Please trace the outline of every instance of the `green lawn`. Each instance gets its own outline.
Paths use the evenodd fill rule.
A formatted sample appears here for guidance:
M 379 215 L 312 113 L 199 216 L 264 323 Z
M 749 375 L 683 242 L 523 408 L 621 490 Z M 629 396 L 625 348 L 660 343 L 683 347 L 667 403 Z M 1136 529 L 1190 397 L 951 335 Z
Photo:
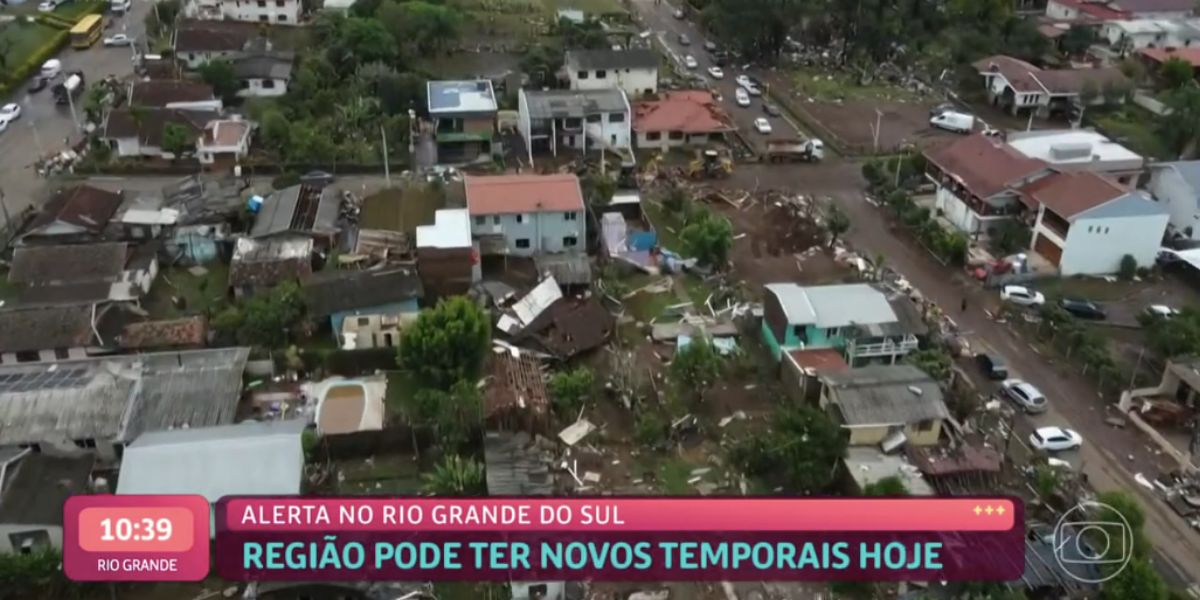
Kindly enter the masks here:
M 6 301 L 11 299 L 16 296 L 17 288 L 8 282 L 8 271 L 5 269 L 0 269 L 0 301 Z
M 615 13 L 623 13 L 627 12 L 618 0 L 542 0 L 548 10 L 555 11 L 562 9 L 573 9 L 580 10 L 589 15 L 597 15 Z
M 414 234 L 417 226 L 433 224 L 435 211 L 446 206 L 445 196 L 428 186 L 420 185 L 410 185 L 406 187 L 387 189 L 367 197 L 363 201 L 360 223 L 363 228 L 383 229 Z
M 643 209 L 647 218 L 651 220 L 657 233 L 657 239 L 659 246 L 664 247 L 674 252 L 682 252 L 682 246 L 679 236 L 679 232 L 682 227 L 682 222 L 677 216 L 670 213 L 659 203 L 654 201 L 643 202 Z
M 884 83 L 872 83 L 860 86 L 855 75 L 844 73 L 830 73 L 804 69 L 793 72 L 793 80 L 797 90 L 803 98 L 811 98 L 817 102 L 870 100 L 915 101 L 919 98 L 907 90 Z
M 1072 277 L 1074 278 L 1047 279 L 1043 282 L 1036 282 L 1035 287 L 1048 297 L 1064 297 L 1084 299 L 1100 302 L 1108 302 L 1120 300 L 1137 291 L 1139 284 L 1118 281 L 1113 283 L 1097 278 Z
M 365 460 L 345 460 L 338 463 L 339 471 L 343 477 L 338 484 L 338 493 L 358 495 L 362 494 L 373 495 L 395 494 L 402 495 L 412 495 L 420 492 L 421 484 L 418 464 L 408 454 L 393 454 L 373 457 L 369 462 Z
M 1166 145 L 1156 129 L 1156 116 L 1134 105 L 1127 105 L 1115 110 L 1096 109 L 1085 112 L 1085 118 L 1108 136 L 1127 146 L 1132 150 L 1149 158 L 1173 159 L 1174 155 Z
M 203 276 L 197 277 L 184 268 L 169 268 L 161 271 L 144 303 L 145 309 L 155 318 L 175 318 L 215 311 L 225 302 L 229 266 L 217 262 L 205 266 L 206 272 Z M 173 297 L 184 298 L 184 306 L 179 307 L 172 301 Z
M 0 45 L 8 45 L 5 57 L 7 70 L 15 69 L 25 61 L 27 57 L 53 36 L 58 30 L 39 23 L 31 23 L 19 20 L 0 25 L 0 39 L 4 40 Z

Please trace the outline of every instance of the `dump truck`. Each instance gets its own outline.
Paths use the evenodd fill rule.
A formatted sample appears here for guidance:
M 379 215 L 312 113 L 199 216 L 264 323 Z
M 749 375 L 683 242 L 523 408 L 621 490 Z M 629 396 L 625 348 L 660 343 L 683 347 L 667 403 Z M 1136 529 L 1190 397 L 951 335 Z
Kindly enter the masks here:
M 707 149 L 697 152 L 696 157 L 688 166 L 688 176 L 693 179 L 714 178 L 723 178 L 729 176 L 733 170 L 733 161 L 728 151 L 713 149 Z
M 822 141 L 817 139 L 791 138 L 793 139 L 775 139 L 767 141 L 765 155 L 768 161 L 773 162 L 803 161 L 810 162 L 816 162 L 824 159 L 824 146 Z

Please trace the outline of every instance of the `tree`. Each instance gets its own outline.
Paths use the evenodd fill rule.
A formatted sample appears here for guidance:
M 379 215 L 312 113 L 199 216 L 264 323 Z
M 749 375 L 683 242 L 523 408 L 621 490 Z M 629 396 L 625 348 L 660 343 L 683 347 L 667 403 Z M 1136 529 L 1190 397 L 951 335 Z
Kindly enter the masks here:
M 162 134 L 162 149 L 172 154 L 174 159 L 180 158 L 195 151 L 195 147 L 198 136 L 194 131 L 181 124 L 172 122 L 165 125 Z
M 1186 86 L 1169 92 L 1164 101 L 1170 112 L 1161 118 L 1161 129 L 1172 150 L 1182 159 L 1194 155 L 1197 139 L 1200 135 L 1200 86 Z
M 686 214 L 688 203 L 690 199 L 687 190 L 676 182 L 670 182 L 664 190 L 661 202 L 664 208 L 674 215 L 681 215 Z
M 588 19 L 581 23 L 577 23 L 568 19 L 561 18 L 556 26 L 558 35 L 562 40 L 565 49 L 603 49 L 610 46 L 603 23 L 596 19 Z
M 702 336 L 696 336 L 688 345 L 677 349 L 670 365 L 671 378 L 675 384 L 692 393 L 696 400 L 702 399 L 703 393 L 716 382 L 720 375 L 723 363 L 722 359 L 708 339 Z
M 530 79 L 531 84 L 540 87 L 554 86 L 557 82 L 556 73 L 561 69 L 564 59 L 564 51 L 560 44 L 553 42 L 538 42 L 521 57 L 520 68 Z
M 898 476 L 889 476 L 867 485 L 863 491 L 863 496 L 878 497 L 910 496 L 910 492 L 904 482 Z
M 269 109 L 260 119 L 261 126 L 260 132 L 265 143 L 268 147 L 282 155 L 286 155 L 290 146 L 291 123 L 283 113 L 275 109 Z
M 563 416 L 569 416 L 573 419 L 576 412 L 592 393 L 595 383 L 593 373 L 585 367 L 579 367 L 572 370 L 557 373 L 550 378 L 547 387 L 556 408 Z
M 773 58 L 778 56 L 791 25 L 799 22 L 816 3 L 806 3 L 795 0 L 713 0 L 704 10 L 702 20 L 707 27 L 743 54 L 751 58 Z
M 1072 25 L 1061 39 L 1060 45 L 1063 52 L 1070 57 L 1084 54 L 1091 45 L 1095 39 L 1094 29 L 1079 25 Z
M 1135 558 L 1128 563 L 1114 578 L 1105 582 L 1101 590 L 1100 596 L 1101 600 L 1126 600 L 1135 598 L 1139 600 L 1166 600 L 1169 596 L 1168 588 L 1158 573 L 1145 559 Z
M 159 0 L 146 15 L 144 22 L 146 32 L 149 37 L 159 37 L 168 33 L 173 27 L 175 21 L 181 10 L 182 0 Z
M 417 376 L 426 385 L 445 390 L 460 380 L 474 380 L 481 370 L 488 346 L 491 323 L 485 312 L 467 296 L 457 296 L 442 300 L 431 310 L 422 311 L 416 322 L 409 327 L 401 338 L 398 357 L 400 366 Z
M 841 235 L 845 234 L 849 230 L 851 223 L 849 218 L 840 207 L 835 204 L 830 206 L 826 216 L 826 221 L 827 227 L 831 235 L 830 242 L 830 247 L 836 244 Z
M 1138 83 L 1143 82 L 1147 74 L 1145 64 L 1132 56 L 1121 61 L 1119 68 L 1122 73 L 1133 82 Z
M 472 433 L 478 428 L 482 414 L 482 396 L 480 390 L 472 381 L 461 380 L 451 384 L 447 390 L 435 388 L 420 388 L 402 396 L 402 410 L 409 423 L 415 427 L 423 427 L 431 429 L 440 448 L 451 452 L 455 452 L 467 446 Z
M 939 382 L 948 380 L 950 374 L 952 361 L 950 355 L 943 349 L 939 347 L 921 349 L 911 353 L 904 358 L 904 362 L 920 369 Z
M 1094 80 L 1088 79 L 1081 84 L 1079 95 L 1079 99 L 1083 106 L 1090 106 L 1099 98 L 1101 91 L 1099 86 Z
M 836 470 L 846 451 L 847 441 L 840 428 L 822 411 L 812 406 L 788 404 L 780 408 L 772 418 L 770 429 L 739 441 L 732 447 L 730 460 L 749 474 L 786 487 L 791 491 L 808 494 L 818 494 L 827 490 L 835 478 Z
M 1159 70 L 1159 76 L 1167 89 L 1174 90 L 1190 84 L 1194 79 L 1194 72 L 1191 63 L 1178 57 L 1171 57 L 1162 64 Z
M 1129 97 L 1132 92 L 1132 84 L 1122 80 L 1105 81 L 1102 87 L 1102 94 L 1106 105 L 1111 106 L 1115 106 L 1121 104 Z
M 697 259 L 700 263 L 712 266 L 718 269 L 722 268 L 727 262 L 733 239 L 732 226 L 728 220 L 722 217 L 716 216 L 708 212 L 703 212 L 684 227 L 680 233 L 680 239 L 684 246 L 684 250 L 688 255 Z
M 199 71 L 204 82 L 211 86 L 216 94 L 226 102 L 230 102 L 236 99 L 240 86 L 239 81 L 234 71 L 232 63 L 226 60 L 214 60 L 206 63 L 200 67 Z
M 403 2 L 389 1 L 381 5 L 378 11 L 378 18 L 396 40 L 411 48 L 420 56 L 429 56 L 443 50 L 458 39 L 461 27 L 462 15 L 452 7 L 416 0 Z
M 1136 258 L 1130 254 L 1124 254 L 1120 262 L 1118 276 L 1123 281 L 1132 281 L 1137 274 L 1138 264 Z
M 1028 249 L 1030 244 L 1032 233 L 1029 227 L 1016 219 L 1001 221 L 989 237 L 990 248 L 996 253 L 1002 256 L 1007 256 Z
M 423 492 L 430 495 L 444 497 L 482 496 L 487 493 L 483 467 L 478 462 L 463 458 L 457 455 L 445 456 L 435 467 L 433 471 L 424 475 Z
M 216 330 L 235 339 L 242 344 L 272 349 L 286 347 L 291 329 L 301 322 L 304 314 L 304 304 L 302 292 L 298 284 L 294 282 L 285 282 L 274 287 L 269 292 L 256 294 L 240 306 L 229 306 L 214 319 L 213 325 Z
M 343 73 L 353 73 L 360 64 L 375 62 L 391 62 L 396 58 L 398 51 L 396 40 L 380 20 L 352 17 L 338 20 L 333 40 L 326 46 L 330 62 Z M 337 77 L 326 81 L 338 81 Z
M 1097 502 L 1112 508 L 1103 508 L 1097 518 L 1102 522 L 1128 523 L 1133 537 L 1133 553 L 1138 556 L 1143 556 L 1149 547 L 1144 534 L 1145 515 L 1141 506 L 1134 497 L 1124 491 L 1110 491 L 1098 495 Z
M 616 183 L 612 177 L 595 174 L 590 174 L 583 177 L 581 181 L 581 186 L 584 198 L 589 206 L 595 208 L 601 208 L 608 205 L 616 191 Z
M 1147 345 L 1161 357 L 1167 359 L 1187 355 L 1200 354 L 1200 310 L 1189 306 L 1183 308 L 1178 315 L 1170 319 L 1153 319 L 1147 328 Z

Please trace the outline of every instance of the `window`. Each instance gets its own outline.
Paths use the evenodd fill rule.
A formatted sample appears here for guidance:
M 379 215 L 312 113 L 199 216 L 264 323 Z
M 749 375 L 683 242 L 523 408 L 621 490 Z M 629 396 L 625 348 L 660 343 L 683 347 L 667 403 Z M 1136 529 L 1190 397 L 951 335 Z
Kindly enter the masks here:
M 262 22 L 269 22 L 269 17 L 266 15 L 259 15 L 258 21 Z
M 596 78 L 599 79 L 605 79 L 607 74 L 605 70 L 597 70 L 596 73 Z
M 588 79 L 589 75 L 589 72 L 585 70 L 582 70 L 577 72 L 577 78 L 582 80 L 583 79 Z
M 16 359 L 18 363 L 35 362 L 40 361 L 40 355 L 38 351 L 21 351 L 16 353 Z
M 563 120 L 563 126 L 566 128 L 579 128 L 582 123 L 581 119 L 577 118 L 568 118 Z
M 501 217 L 498 215 L 494 215 L 493 218 L 493 225 L 500 225 L 501 221 Z
M 383 342 L 386 347 L 394 347 L 393 334 L 389 333 L 383 333 Z
M 361 327 L 368 326 L 370 321 L 368 317 L 357 317 L 357 325 Z
M 483 226 L 485 223 L 485 217 L 481 216 L 477 216 L 476 218 L 475 216 L 475 224 L 479 226 Z
M 65 348 L 56 348 L 54 351 L 56 359 L 66 359 L 70 358 L 69 350 Z
M 621 123 L 625 121 L 625 117 L 624 113 L 610 113 L 608 120 L 611 123 Z
M 1094 228 L 1093 226 L 1089 226 L 1088 229 L 1088 233 L 1093 233 Z
M 569 221 L 577 221 L 577 213 L 572 211 L 570 212 L 564 212 L 564 220 Z
M 595 115 L 589 115 L 585 118 L 588 123 L 600 123 L 602 120 L 602 115 L 597 114 Z
M 577 236 L 564 236 L 563 239 L 563 247 L 573 247 L 577 245 Z
M 660 132 L 646 132 L 646 139 L 649 141 L 657 141 L 661 139 L 661 135 Z
M 668 133 L 668 138 L 671 140 L 682 140 L 684 136 L 682 132 L 678 131 L 672 131 Z
M 547 584 L 536 584 L 528 586 L 528 595 L 531 600 L 540 600 L 548 596 L 548 588 Z
M 826 337 L 835 337 L 840 335 L 840 328 L 834 327 L 836 328 L 830 328 L 826 329 Z
M 281 8 L 285 6 L 285 0 L 276 0 L 275 2 L 275 6 Z
M 515 239 L 515 244 L 516 248 L 521 249 L 526 249 L 530 248 L 530 240 L 527 238 L 521 238 L 516 240 Z
M 280 14 L 277 16 L 277 20 L 281 22 L 286 22 L 288 17 L 284 14 Z
M 257 2 L 257 6 L 261 8 L 265 8 L 266 6 L 266 0 L 258 0 Z
M 919 432 L 925 432 L 933 430 L 935 422 L 931 419 L 920 420 L 916 425 L 916 430 Z
M 269 79 L 263 79 L 261 83 L 261 87 L 265 89 L 271 89 L 275 87 L 275 80 L 267 78 Z
M 515 216 L 515 220 L 517 224 L 523 224 L 525 221 L 525 215 L 523 214 L 516 214 Z

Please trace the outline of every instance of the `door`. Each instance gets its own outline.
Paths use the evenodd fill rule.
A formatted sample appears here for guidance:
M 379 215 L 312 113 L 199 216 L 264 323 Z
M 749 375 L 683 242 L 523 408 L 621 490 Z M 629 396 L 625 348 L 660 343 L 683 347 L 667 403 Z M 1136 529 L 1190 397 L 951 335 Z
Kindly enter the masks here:
M 1060 266 L 1062 255 L 1062 248 L 1058 246 L 1048 238 L 1044 236 L 1038 235 L 1034 245 L 1034 250 L 1039 254 L 1045 258 L 1055 266 Z

